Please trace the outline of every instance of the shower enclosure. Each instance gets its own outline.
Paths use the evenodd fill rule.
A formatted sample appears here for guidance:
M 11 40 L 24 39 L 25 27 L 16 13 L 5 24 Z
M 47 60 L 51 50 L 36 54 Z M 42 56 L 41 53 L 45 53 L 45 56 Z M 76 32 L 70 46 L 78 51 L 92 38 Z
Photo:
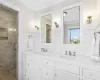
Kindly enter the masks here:
M 16 73 L 17 73 L 16 71 L 17 57 L 16 59 L 17 55 L 16 55 L 17 53 L 17 45 L 18 41 L 17 43 L 18 39 L 18 18 L 17 20 L 18 16 L 18 12 L 1 4 L 0 5 L 0 80 L 17 80 Z

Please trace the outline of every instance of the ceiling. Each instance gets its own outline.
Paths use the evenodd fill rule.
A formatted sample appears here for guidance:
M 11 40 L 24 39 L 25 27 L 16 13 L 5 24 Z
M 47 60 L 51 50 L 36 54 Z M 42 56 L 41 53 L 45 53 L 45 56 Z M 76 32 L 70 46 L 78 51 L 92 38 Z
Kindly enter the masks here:
M 65 0 L 19 0 L 19 1 L 28 7 L 34 10 L 35 11 L 37 11 L 45 8 L 53 5 L 64 1 Z
M 55 5 L 55 4 L 59 4 L 58 5 L 63 3 L 63 7 L 64 5 L 68 5 L 76 3 L 82 1 L 80 0 L 0 0 L 0 2 L 5 2 L 14 3 L 12 4 L 17 5 L 21 3 L 22 4 L 23 4 L 34 11 L 38 11 L 44 9 L 48 7 L 51 7 Z

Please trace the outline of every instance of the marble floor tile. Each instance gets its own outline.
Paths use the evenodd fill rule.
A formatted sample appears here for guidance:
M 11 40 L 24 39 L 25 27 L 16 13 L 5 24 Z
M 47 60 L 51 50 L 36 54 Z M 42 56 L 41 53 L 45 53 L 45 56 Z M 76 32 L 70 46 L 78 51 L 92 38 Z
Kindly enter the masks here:
M 5 69 L 7 68 L 3 69 L 5 68 L 0 68 L 0 80 L 16 80 L 16 69 Z

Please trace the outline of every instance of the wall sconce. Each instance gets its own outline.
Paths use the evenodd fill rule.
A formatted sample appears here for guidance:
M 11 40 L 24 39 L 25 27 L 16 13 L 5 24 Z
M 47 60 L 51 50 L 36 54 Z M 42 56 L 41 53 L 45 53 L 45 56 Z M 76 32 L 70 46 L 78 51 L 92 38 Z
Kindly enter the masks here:
M 67 12 L 63 12 L 63 16 L 66 16 L 67 14 Z
M 39 30 L 39 27 L 37 26 L 34 27 L 38 30 Z
M 91 24 L 92 22 L 92 16 L 88 16 L 87 19 L 87 24 Z
M 60 25 L 56 22 L 54 22 L 54 23 L 57 29 L 59 26 Z

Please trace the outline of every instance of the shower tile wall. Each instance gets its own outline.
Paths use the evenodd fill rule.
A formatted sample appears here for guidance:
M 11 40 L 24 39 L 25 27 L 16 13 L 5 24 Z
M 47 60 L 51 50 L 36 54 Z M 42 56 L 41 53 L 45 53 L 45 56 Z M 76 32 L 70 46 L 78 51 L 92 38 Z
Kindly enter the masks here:
M 11 10 L 4 8 L 0 8 L 0 28 L 6 28 L 8 33 L 8 39 L 0 40 L 0 80 L 16 80 L 14 76 L 15 76 L 14 74 L 16 74 L 16 52 L 17 38 L 17 32 L 16 34 L 17 30 L 17 14 L 12 10 Z M 4 78 L 4 75 L 8 75 L 6 76 Z M 13 76 L 12 74 L 13 73 Z M 11 79 L 12 78 L 14 79 Z

